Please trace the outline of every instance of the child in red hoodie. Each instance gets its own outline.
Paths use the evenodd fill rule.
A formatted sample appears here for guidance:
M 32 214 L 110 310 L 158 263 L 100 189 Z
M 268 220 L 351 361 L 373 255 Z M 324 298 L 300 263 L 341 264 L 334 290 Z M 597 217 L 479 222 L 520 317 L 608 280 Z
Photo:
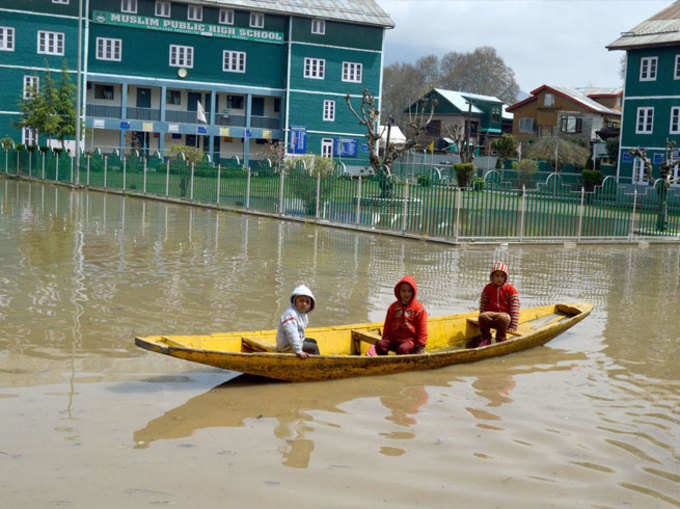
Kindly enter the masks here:
M 393 290 L 397 299 L 388 309 L 383 330 L 382 339 L 375 344 L 375 350 L 378 355 L 385 355 L 391 350 L 401 355 L 422 353 L 425 349 L 427 338 L 427 313 L 421 303 L 416 299 L 417 291 L 417 286 L 413 276 L 405 276 L 397 284 Z
M 496 329 L 496 342 L 506 341 L 506 332 L 516 333 L 519 322 L 519 314 L 520 304 L 518 292 L 515 287 L 508 283 L 508 268 L 502 261 L 494 264 L 490 276 L 491 282 L 484 287 L 480 298 L 479 321 L 481 336 L 479 346 L 487 346 L 491 344 L 491 328 Z

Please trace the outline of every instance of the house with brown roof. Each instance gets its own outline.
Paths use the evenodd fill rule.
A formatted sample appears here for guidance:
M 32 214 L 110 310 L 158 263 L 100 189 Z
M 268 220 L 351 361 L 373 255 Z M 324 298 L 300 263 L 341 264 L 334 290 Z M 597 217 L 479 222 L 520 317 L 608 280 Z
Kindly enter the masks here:
M 597 140 L 597 131 L 606 128 L 618 128 L 620 124 L 621 112 L 613 108 L 607 106 L 577 90 L 561 86 L 543 85 L 530 92 L 531 96 L 507 108 L 507 111 L 514 114 L 512 135 L 519 140 L 529 139 L 546 136 L 567 135 L 582 135 L 593 141 Z

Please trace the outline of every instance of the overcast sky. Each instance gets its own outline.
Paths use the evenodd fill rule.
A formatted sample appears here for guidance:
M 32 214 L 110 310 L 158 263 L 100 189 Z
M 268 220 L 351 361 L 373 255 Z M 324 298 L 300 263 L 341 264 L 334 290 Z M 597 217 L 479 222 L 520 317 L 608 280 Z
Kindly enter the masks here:
M 623 51 L 607 51 L 605 46 L 618 38 L 621 32 L 628 30 L 671 4 L 670 0 L 377 0 L 381 7 L 390 14 L 396 25 L 396 29 L 388 30 L 385 43 L 385 66 L 397 62 L 415 62 L 421 55 L 434 54 L 440 57 L 449 51 L 468 52 L 480 46 L 493 46 L 508 67 L 513 69 L 521 90 L 527 92 L 545 83 L 574 87 L 581 86 L 616 87 L 622 85 L 619 76 L 619 62 Z

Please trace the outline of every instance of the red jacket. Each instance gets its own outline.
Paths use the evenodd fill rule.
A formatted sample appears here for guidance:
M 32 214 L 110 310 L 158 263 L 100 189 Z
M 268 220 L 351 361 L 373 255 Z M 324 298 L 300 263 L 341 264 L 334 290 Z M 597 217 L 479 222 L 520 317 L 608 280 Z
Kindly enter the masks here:
M 382 337 L 392 342 L 399 343 L 409 339 L 414 339 L 416 344 L 425 346 L 427 341 L 427 313 L 423 306 L 417 299 L 417 286 L 413 276 L 405 276 L 395 285 L 394 292 L 398 300 L 389 306 L 385 320 Z M 399 286 L 403 283 L 408 283 L 413 289 L 413 296 L 407 304 L 403 305 L 399 296 Z
M 488 311 L 499 312 L 503 312 L 509 314 L 511 318 L 510 328 L 517 328 L 519 321 L 519 295 L 515 287 L 508 283 L 506 283 L 499 287 L 492 283 L 488 283 L 483 289 L 480 301 L 480 312 Z

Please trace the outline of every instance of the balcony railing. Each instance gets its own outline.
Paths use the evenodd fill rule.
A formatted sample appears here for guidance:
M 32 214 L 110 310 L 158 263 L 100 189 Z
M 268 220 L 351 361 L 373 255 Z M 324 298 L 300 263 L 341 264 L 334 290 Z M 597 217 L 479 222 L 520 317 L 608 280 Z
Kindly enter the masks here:
M 251 127 L 263 128 L 272 129 L 280 129 L 280 119 L 278 118 L 267 117 L 255 116 L 251 116 Z
M 234 126 L 243 127 L 245 126 L 245 116 L 241 115 L 228 114 L 224 113 L 217 113 L 215 117 L 215 124 L 220 125 Z
M 92 117 L 121 118 L 121 107 L 119 106 L 98 105 L 88 104 L 86 108 L 86 115 Z
M 166 110 L 166 116 L 165 114 L 166 121 L 171 122 L 197 123 L 197 111 L 186 111 L 170 110 Z
M 127 107 L 127 116 L 129 119 L 148 120 L 154 120 L 158 121 L 161 118 L 159 109 L 146 108 L 134 107 Z

